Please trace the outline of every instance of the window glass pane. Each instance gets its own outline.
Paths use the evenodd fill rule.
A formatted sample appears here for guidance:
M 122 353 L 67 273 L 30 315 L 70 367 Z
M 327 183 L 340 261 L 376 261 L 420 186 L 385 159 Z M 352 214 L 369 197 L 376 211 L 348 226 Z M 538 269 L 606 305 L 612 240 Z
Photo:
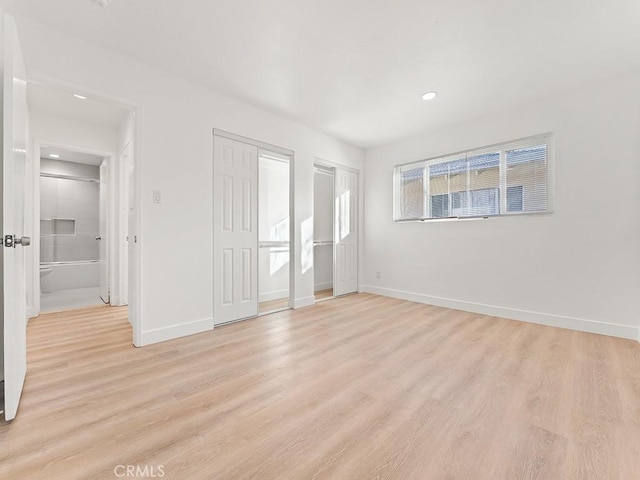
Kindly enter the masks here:
M 431 196 L 431 218 L 437 218 L 456 216 L 466 209 L 466 201 L 467 179 L 468 169 L 466 156 L 464 157 L 440 163 L 429 165 L 429 193 Z M 453 203 L 455 210 L 449 211 L 449 205 L 450 196 Z
M 485 171 L 491 169 L 499 169 L 500 152 L 494 152 L 490 153 L 472 156 L 468 157 L 469 169 L 472 171 Z
M 500 208 L 499 188 L 490 188 L 488 189 L 484 189 L 472 190 L 470 198 L 471 199 L 469 211 L 469 216 L 480 216 L 495 215 L 499 214 Z
M 431 218 L 440 218 L 449 217 L 449 194 L 441 194 L 439 195 L 431 196 Z
M 470 199 L 471 201 L 465 215 L 472 216 L 479 216 L 496 215 L 500 213 L 500 198 L 499 194 L 500 178 L 500 152 L 492 152 L 486 154 L 478 155 L 469 157 L 469 189 L 471 193 Z
M 517 212 L 523 210 L 523 185 L 507 187 L 507 212 Z
M 455 215 L 459 213 L 462 209 L 466 208 L 467 202 L 467 194 L 466 190 L 461 192 L 455 192 L 451 194 L 451 198 L 452 204 L 451 208 Z
M 400 197 L 401 207 L 401 214 L 403 219 L 417 219 L 425 217 L 424 206 L 424 167 L 415 168 L 401 172 Z
M 522 187 L 522 205 L 519 211 L 528 212 L 547 211 L 547 145 L 540 145 L 531 147 L 517 149 L 506 151 L 506 180 L 507 192 L 510 187 Z

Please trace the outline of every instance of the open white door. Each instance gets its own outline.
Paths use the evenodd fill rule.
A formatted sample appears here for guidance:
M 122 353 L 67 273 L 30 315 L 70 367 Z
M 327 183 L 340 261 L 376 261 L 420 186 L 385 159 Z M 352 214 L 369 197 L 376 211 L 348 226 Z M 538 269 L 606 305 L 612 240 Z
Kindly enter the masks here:
M 130 160 L 129 151 L 129 144 L 127 144 L 120 154 L 120 161 L 122 176 L 122 191 L 120 199 L 121 209 L 121 226 L 119 242 L 122 253 L 120 256 L 120 267 L 121 272 L 120 277 L 120 305 L 128 305 L 128 290 L 129 268 L 128 238 L 129 224 L 129 204 L 130 200 L 129 189 L 130 181 L 129 177 L 131 170 L 129 164 Z
M 128 315 L 129 321 L 134 327 L 134 344 L 141 347 L 141 315 L 140 310 L 137 279 L 138 279 L 137 264 L 137 244 L 138 240 L 137 235 L 137 215 L 135 193 L 135 181 L 136 173 L 134 160 L 129 153 L 126 160 L 125 171 L 127 194 L 127 230 L 126 234 L 127 248 L 127 264 L 126 262 L 128 280 L 127 283 L 127 293 Z
M 214 194 L 213 203 L 214 207 L 213 220 L 214 325 L 233 321 L 258 315 L 258 278 L 257 274 L 258 254 L 257 191 L 258 167 L 258 147 L 216 135 L 214 135 Z
M 3 246 L 0 247 L 3 267 L 2 282 L 3 308 L 0 309 L 4 326 L 4 372 L 5 420 L 11 420 L 16 416 L 26 373 L 26 258 L 25 249 L 30 243 L 30 239 L 25 236 L 25 194 L 26 180 L 25 176 L 27 128 L 26 73 L 14 22 L 12 18 L 5 16 L 3 38 L 3 53 L 4 59 L 2 107 L 3 111 L 2 204 L 2 234 Z
M 100 281 L 100 296 L 104 303 L 110 304 L 110 288 L 108 248 L 109 244 L 108 227 L 109 181 L 109 170 L 108 159 L 104 159 L 100 165 L 99 173 L 100 175 L 99 198 L 99 233 L 95 240 L 99 242 Z
M 334 289 L 335 296 L 356 292 L 358 288 L 357 274 L 358 268 L 358 223 L 357 219 L 358 179 L 357 173 L 344 170 L 336 167 L 335 174 L 335 186 L 334 191 L 335 197 L 334 234 L 335 256 Z

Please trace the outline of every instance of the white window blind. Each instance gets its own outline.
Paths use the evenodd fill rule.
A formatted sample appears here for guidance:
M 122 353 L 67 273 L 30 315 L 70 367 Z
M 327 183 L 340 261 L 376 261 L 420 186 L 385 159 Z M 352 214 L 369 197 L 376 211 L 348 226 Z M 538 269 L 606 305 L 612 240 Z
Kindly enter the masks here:
M 462 218 L 544 212 L 549 210 L 548 159 L 551 133 L 422 161 L 399 165 L 394 168 L 394 221 L 424 220 L 442 218 Z

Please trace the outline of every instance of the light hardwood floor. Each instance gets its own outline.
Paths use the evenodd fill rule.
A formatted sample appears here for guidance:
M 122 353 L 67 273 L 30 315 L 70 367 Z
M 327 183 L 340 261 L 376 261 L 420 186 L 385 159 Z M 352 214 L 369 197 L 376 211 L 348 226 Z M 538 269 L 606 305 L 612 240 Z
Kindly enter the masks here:
M 289 308 L 289 298 L 283 298 L 259 303 L 259 314 L 268 313 Z M 316 301 L 324 300 L 328 299 L 333 298 L 333 289 L 325 289 L 314 293 Z
M 28 326 L 28 371 L 22 404 L 15 422 L 0 425 L 0 479 L 114 479 L 116 465 L 163 468 L 164 478 L 233 480 L 390 479 L 442 480 L 451 479 L 565 479 L 632 480 L 640 478 L 640 346 L 637 342 L 488 317 L 365 294 L 358 294 L 223 327 L 206 333 L 138 349 L 131 346 L 131 332 L 124 309 L 104 307 L 39 317 Z
M 285 309 L 289 308 L 289 299 L 287 298 L 273 300 L 259 303 L 259 314 L 262 314 Z
M 333 297 L 333 287 L 328 289 L 321 290 L 314 292 L 314 296 L 317 302 L 319 300 L 329 299 Z

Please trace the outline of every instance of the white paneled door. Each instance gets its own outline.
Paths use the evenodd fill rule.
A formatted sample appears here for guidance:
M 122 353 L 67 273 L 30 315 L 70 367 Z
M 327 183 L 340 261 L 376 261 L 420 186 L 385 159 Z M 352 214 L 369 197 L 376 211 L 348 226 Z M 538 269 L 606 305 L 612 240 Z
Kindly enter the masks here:
M 358 173 L 336 168 L 335 173 L 335 186 L 334 190 L 335 196 L 334 234 L 335 256 L 334 289 L 334 296 L 357 292 L 358 286 L 358 221 L 357 217 L 358 185 Z
M 30 240 L 25 234 L 25 199 L 27 123 L 26 76 L 22 55 L 13 19 L 5 16 L 2 51 L 4 58 L 3 85 L 3 123 L 2 190 L 0 210 L 2 214 L 2 234 L 1 259 L 3 267 L 2 278 L 2 286 L 3 306 L 0 310 L 4 326 L 4 351 L 3 362 L 5 409 L 5 420 L 11 420 L 16 416 L 26 373 L 26 251 L 25 247 L 29 248 Z
M 213 217 L 214 325 L 233 321 L 258 315 L 258 230 L 257 214 L 258 210 L 257 196 L 258 192 L 258 148 L 254 146 L 220 136 L 214 134 L 214 182 Z

